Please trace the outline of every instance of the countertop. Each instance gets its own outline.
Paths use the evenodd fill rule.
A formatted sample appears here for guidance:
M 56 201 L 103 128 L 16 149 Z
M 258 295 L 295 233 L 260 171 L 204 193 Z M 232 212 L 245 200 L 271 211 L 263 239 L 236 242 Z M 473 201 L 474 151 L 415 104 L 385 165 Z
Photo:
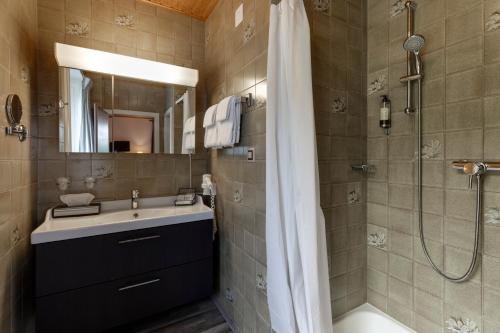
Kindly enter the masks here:
M 124 200 L 101 202 L 101 212 L 99 215 L 76 217 L 53 218 L 51 214 L 51 209 L 47 211 L 46 218 L 44 222 L 31 233 L 31 243 L 36 244 L 80 238 L 127 231 L 191 222 L 201 221 L 214 218 L 213 210 L 203 204 L 201 197 L 198 197 L 196 204 L 189 206 L 174 206 L 175 197 L 161 197 L 159 198 L 148 198 L 139 200 L 139 208 L 135 210 L 129 209 L 130 205 L 130 200 Z M 133 216 L 138 213 L 138 217 Z

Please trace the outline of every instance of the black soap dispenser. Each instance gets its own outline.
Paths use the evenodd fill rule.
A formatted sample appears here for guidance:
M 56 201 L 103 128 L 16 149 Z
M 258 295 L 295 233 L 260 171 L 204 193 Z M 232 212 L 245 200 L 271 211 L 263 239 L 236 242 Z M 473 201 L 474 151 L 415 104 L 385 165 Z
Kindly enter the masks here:
M 380 111 L 380 119 L 379 124 L 381 128 L 383 128 L 386 135 L 389 135 L 389 130 L 391 127 L 391 102 L 387 95 L 383 95 L 381 96 Z

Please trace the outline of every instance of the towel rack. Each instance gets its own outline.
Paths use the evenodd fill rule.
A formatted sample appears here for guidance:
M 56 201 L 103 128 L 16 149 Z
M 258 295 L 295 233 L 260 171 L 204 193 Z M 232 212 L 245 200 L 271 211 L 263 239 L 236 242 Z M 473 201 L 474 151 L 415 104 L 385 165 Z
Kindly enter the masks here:
M 242 103 L 246 104 L 247 107 L 249 107 L 253 106 L 253 95 L 254 94 L 250 93 L 246 96 L 241 96 L 240 99 L 241 103 Z

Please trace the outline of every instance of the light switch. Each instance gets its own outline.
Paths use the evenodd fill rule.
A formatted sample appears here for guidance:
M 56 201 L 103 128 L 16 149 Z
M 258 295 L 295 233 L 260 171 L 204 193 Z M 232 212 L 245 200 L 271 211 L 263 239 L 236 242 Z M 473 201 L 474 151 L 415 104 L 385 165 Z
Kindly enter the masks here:
M 241 23 L 242 22 L 244 17 L 243 10 L 243 4 L 242 2 L 235 12 L 235 27 L 238 27 Z

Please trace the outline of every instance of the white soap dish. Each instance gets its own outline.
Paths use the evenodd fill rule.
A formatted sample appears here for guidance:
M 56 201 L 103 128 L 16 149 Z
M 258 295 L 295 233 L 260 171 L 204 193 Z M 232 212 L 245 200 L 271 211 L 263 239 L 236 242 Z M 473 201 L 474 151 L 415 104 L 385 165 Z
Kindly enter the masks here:
M 90 204 L 95 197 L 93 194 L 89 193 L 81 193 L 77 194 L 70 194 L 62 195 L 60 196 L 60 200 L 69 207 L 86 206 L 90 205 Z

